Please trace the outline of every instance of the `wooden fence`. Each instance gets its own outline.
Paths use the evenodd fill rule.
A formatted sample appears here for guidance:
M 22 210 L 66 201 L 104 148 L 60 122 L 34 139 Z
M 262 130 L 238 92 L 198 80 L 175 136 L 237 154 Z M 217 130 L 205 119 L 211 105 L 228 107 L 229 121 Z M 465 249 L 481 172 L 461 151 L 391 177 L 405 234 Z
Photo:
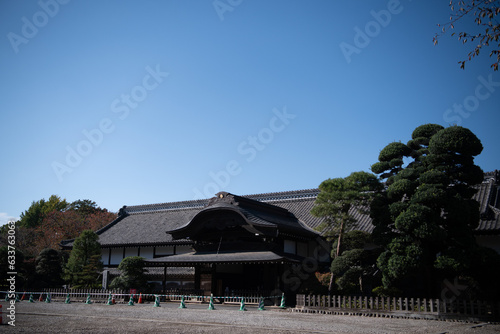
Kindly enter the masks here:
M 296 298 L 296 307 L 294 311 L 341 314 L 355 314 L 375 316 L 388 316 L 417 318 L 450 319 L 489 320 L 500 320 L 500 302 L 471 301 L 467 300 L 446 300 L 419 298 L 348 296 L 305 295 L 299 294 Z

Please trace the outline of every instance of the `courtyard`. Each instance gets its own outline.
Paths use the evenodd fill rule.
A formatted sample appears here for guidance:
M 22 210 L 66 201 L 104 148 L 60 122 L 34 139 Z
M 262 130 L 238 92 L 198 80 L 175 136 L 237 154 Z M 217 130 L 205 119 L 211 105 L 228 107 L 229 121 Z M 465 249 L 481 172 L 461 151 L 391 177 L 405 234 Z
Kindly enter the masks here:
M 124 304 L 109 305 L 96 303 L 89 305 L 79 302 L 68 304 L 57 302 L 48 303 L 40 302 L 31 303 L 21 302 L 16 304 L 15 327 L 6 325 L 8 303 L 3 301 L 3 324 L 1 328 L 3 333 L 178 333 L 315 333 L 479 333 L 500 333 L 500 325 L 487 323 L 452 322 L 427 320 L 374 318 L 368 317 L 292 313 L 288 311 L 268 306 L 265 311 L 259 311 L 257 305 L 246 305 L 247 312 L 239 311 L 239 305 L 215 305 L 216 310 L 207 310 L 207 304 L 186 304 L 187 308 L 179 309 L 179 303 L 161 303 L 159 307 L 153 307 L 152 303 L 130 305 Z

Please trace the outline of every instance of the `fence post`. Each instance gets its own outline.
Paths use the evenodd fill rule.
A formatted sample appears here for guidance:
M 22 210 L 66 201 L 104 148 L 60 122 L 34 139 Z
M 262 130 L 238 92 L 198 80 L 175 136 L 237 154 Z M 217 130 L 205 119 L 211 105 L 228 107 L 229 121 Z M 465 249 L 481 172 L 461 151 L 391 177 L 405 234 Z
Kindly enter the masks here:
M 297 306 L 304 306 L 305 300 L 304 302 L 303 297 L 305 296 L 298 294 L 296 296 L 296 302 Z

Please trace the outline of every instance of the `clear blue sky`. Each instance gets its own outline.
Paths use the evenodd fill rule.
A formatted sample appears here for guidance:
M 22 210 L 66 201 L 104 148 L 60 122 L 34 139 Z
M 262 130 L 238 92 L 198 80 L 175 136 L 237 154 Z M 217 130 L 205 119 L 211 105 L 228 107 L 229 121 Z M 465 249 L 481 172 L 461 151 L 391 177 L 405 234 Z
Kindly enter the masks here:
M 383 147 L 392 141 L 408 141 L 414 128 L 424 123 L 459 124 L 472 130 L 486 147 L 475 162 L 486 171 L 499 169 L 500 75 L 489 69 L 491 60 L 486 53 L 461 70 L 456 62 L 466 57 L 470 45 L 462 46 L 455 37 L 443 36 L 435 47 L 431 38 L 450 17 L 448 1 L 249 0 L 79 1 L 5 1 L 0 2 L 1 105 L 0 224 L 10 217 L 17 217 L 35 201 L 56 194 L 67 200 L 89 199 L 114 212 L 124 205 L 146 204 L 209 197 L 222 189 L 239 195 L 313 188 L 327 178 L 344 177 L 354 171 L 368 171 Z M 465 105 L 461 111 L 453 106 Z

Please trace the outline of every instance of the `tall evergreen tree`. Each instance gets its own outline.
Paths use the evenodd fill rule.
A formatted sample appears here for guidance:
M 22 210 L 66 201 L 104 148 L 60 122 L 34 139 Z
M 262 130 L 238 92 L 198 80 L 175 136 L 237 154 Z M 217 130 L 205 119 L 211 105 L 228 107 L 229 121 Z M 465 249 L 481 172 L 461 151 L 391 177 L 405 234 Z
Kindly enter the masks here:
M 329 179 L 322 182 L 319 187 L 320 192 L 311 211 L 314 216 L 323 218 L 323 222 L 319 225 L 317 229 L 330 239 L 337 239 L 335 250 L 331 253 L 335 258 L 340 256 L 344 232 L 350 228 L 357 220 L 352 215 L 357 211 L 366 209 L 372 196 L 374 191 L 379 190 L 381 186 L 376 176 L 370 173 L 364 172 L 354 172 L 345 178 L 341 178 Z M 329 286 L 329 291 L 331 292 L 335 275 L 332 275 Z
M 63 284 L 62 275 L 62 258 L 60 253 L 54 249 L 46 248 L 40 252 L 36 259 L 36 274 L 38 275 L 40 286 L 48 288 L 55 287 L 59 287 Z
M 379 161 L 372 166 L 372 171 L 380 175 L 380 179 L 386 179 L 386 190 L 377 196 L 372 203 L 371 212 L 375 228 L 374 235 L 380 243 L 385 246 L 385 250 L 378 259 L 377 263 L 383 274 L 383 283 L 386 288 L 401 284 L 405 279 L 412 278 L 415 280 L 407 285 L 413 288 L 423 282 L 425 286 L 420 286 L 421 292 L 431 294 L 441 277 L 451 277 L 467 272 L 471 265 L 471 260 L 477 248 L 472 232 L 479 222 L 479 205 L 472 197 L 476 191 L 473 187 L 483 180 L 483 172 L 473 161 L 483 148 L 478 138 L 468 129 L 457 126 L 447 128 L 434 124 L 427 124 L 417 127 L 412 134 L 412 138 L 407 144 L 399 143 L 391 143 L 380 152 Z M 409 161 L 408 165 L 404 165 L 405 160 Z
M 102 271 L 101 252 L 101 247 L 98 241 L 98 235 L 90 229 L 82 232 L 80 236 L 75 239 L 68 261 L 64 270 L 64 279 L 74 287 L 93 288 L 100 285 L 98 278 Z

